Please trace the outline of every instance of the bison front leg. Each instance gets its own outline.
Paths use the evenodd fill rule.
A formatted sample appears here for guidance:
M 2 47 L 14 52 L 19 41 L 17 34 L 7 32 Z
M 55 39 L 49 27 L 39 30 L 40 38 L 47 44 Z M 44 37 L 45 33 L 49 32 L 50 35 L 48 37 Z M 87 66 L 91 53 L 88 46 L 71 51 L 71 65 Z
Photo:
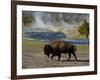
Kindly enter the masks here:
M 54 59 L 52 58 L 56 55 L 54 54 L 52 54 L 51 59 Z
M 51 54 L 46 55 L 48 56 L 49 59 L 49 55 Z

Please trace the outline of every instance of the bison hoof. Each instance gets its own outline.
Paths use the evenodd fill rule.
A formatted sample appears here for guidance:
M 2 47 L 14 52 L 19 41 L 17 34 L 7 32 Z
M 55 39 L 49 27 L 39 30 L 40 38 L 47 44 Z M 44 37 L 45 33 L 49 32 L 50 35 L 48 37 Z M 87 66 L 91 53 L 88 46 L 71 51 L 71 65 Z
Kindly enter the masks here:
M 66 60 L 69 61 L 69 60 L 70 59 Z

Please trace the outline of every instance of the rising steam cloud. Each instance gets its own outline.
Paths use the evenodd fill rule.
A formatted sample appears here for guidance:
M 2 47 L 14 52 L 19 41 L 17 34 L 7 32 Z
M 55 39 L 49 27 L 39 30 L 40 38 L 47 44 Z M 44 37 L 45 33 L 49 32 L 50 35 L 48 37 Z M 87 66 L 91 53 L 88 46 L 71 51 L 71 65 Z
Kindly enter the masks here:
M 62 28 L 67 28 L 65 29 L 69 28 L 80 25 L 80 24 L 83 20 L 87 20 L 88 24 L 89 22 L 89 14 L 85 14 L 73 13 L 61 13 L 47 12 L 42 12 L 28 11 L 23 11 L 23 15 L 28 15 L 26 16 L 33 15 L 31 16 L 33 20 L 32 21 L 32 25 L 30 26 L 31 30 L 34 30 L 39 28 L 42 29 L 47 29 Z

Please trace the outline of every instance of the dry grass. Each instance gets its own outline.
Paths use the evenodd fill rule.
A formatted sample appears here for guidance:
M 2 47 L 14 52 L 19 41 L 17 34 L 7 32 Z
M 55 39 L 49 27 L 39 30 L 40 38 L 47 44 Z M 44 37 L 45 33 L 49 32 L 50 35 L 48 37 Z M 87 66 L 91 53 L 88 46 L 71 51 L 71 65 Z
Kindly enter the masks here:
M 71 61 L 66 61 L 68 58 L 68 54 L 66 57 L 65 54 L 62 54 L 61 61 L 58 62 L 57 59 L 57 57 L 53 57 L 55 58 L 52 60 L 46 56 L 44 55 L 43 50 L 44 43 L 41 42 L 37 40 L 23 40 L 22 45 L 23 52 L 22 53 L 22 64 L 23 68 L 38 68 L 53 67 L 66 67 L 71 66 L 69 67 L 74 66 L 88 66 L 89 64 L 89 48 L 88 46 L 90 45 L 75 45 L 77 46 L 77 50 L 76 54 L 78 58 L 78 60 L 77 62 L 73 61 L 75 60 L 73 56 L 72 55 Z

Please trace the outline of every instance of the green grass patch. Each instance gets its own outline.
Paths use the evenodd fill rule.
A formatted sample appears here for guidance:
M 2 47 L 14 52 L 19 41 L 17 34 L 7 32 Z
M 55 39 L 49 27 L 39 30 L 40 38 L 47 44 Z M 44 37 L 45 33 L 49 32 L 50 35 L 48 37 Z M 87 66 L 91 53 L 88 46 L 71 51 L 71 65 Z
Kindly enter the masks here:
M 37 40 L 29 40 L 23 39 L 22 42 L 23 49 L 34 49 L 36 51 L 41 51 L 43 48 L 43 43 L 41 41 Z
M 34 51 L 38 53 L 43 52 L 44 43 L 40 42 L 42 41 L 36 40 L 29 40 L 23 39 L 22 42 L 23 51 L 30 51 L 28 50 L 33 51 Z M 89 45 L 87 44 L 76 44 L 77 48 L 77 52 L 83 54 L 84 53 L 88 54 L 89 52 Z

